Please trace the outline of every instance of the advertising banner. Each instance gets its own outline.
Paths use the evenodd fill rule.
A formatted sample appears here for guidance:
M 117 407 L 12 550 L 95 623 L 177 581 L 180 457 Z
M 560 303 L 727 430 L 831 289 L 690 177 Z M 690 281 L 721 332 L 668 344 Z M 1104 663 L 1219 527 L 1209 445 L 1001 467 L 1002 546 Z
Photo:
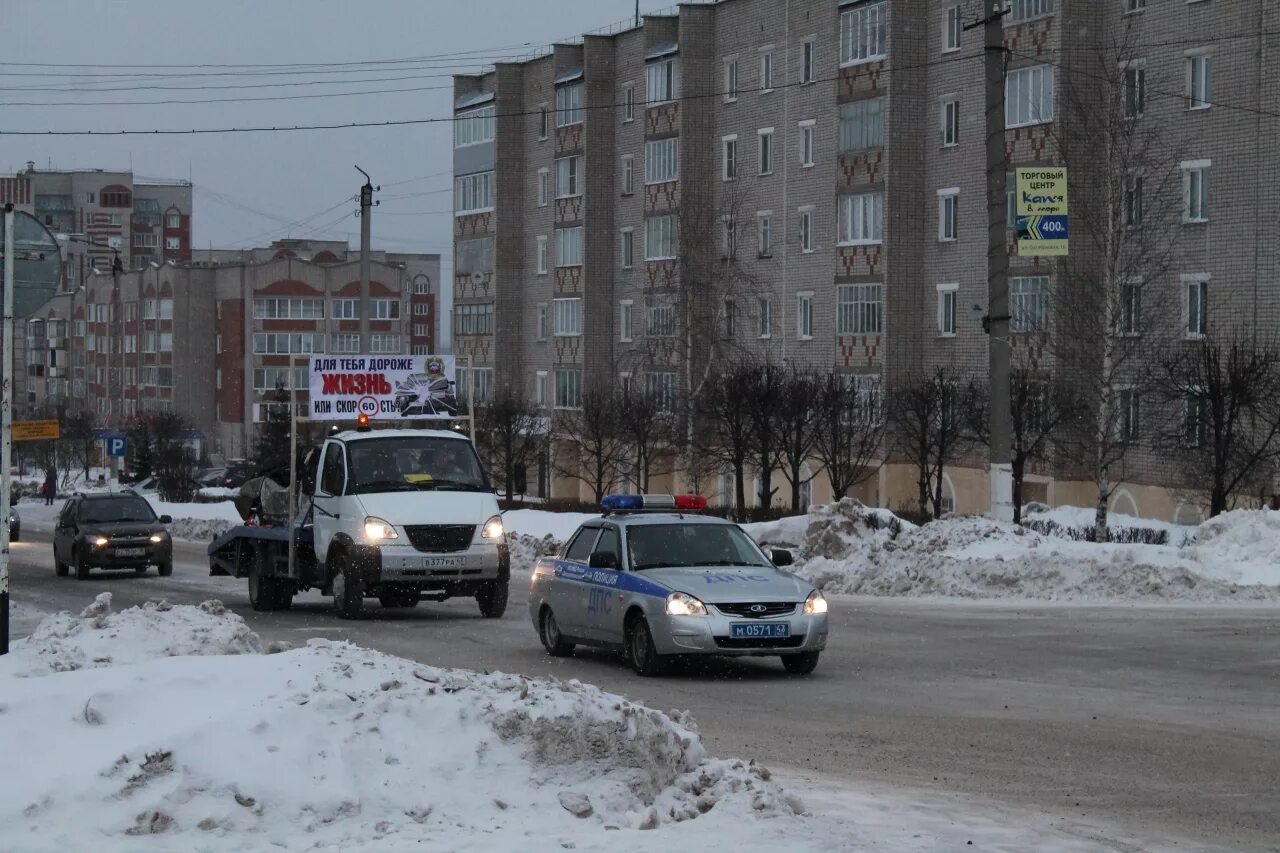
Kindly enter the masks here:
M 1069 230 L 1067 170 L 1063 167 L 1038 167 L 1017 169 L 1015 186 L 1018 240 L 1018 255 L 1025 256 L 1062 257 L 1069 252 Z
M 352 421 L 365 414 L 371 420 L 387 421 L 406 420 L 445 420 L 458 418 L 454 377 L 455 369 L 454 356 L 360 355 L 312 355 L 310 361 L 309 384 L 309 417 L 318 421 Z

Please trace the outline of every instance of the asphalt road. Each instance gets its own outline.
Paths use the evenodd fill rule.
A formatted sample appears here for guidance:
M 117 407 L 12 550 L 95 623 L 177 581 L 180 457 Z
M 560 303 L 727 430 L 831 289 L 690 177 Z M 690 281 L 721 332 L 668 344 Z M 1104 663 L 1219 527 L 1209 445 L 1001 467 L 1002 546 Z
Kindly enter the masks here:
M 79 609 L 99 591 L 111 590 L 118 609 L 156 597 L 189 604 L 217 596 L 266 638 L 300 643 L 313 636 L 348 640 L 426 663 L 579 679 L 660 708 L 691 710 L 712 754 L 756 757 L 768 764 L 834 777 L 978 796 L 1144 837 L 1188 838 L 1204 849 L 1280 850 L 1280 610 L 1258 608 L 1025 606 L 839 598 L 833 603 L 831 643 L 813 677 L 787 677 L 776 660 L 716 661 L 657 680 L 639 680 L 613 655 L 580 650 L 573 659 L 551 659 L 542 652 L 525 610 L 524 573 L 514 578 L 511 607 L 501 621 L 482 620 L 470 599 L 423 605 L 412 611 L 382 611 L 373 603 L 371 618 L 354 624 L 337 619 L 316 592 L 301 595 L 290 612 L 258 615 L 249 610 L 245 581 L 209 577 L 202 545 L 178 545 L 173 578 L 97 575 L 88 583 L 54 576 L 48 533 L 32 526 L 13 550 L 13 593 L 20 602 L 46 610 Z

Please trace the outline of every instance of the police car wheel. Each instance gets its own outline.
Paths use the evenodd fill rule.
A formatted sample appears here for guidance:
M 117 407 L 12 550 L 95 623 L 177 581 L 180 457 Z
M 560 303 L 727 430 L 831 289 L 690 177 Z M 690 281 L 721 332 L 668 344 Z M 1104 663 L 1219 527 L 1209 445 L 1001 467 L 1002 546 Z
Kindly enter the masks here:
M 544 606 L 541 612 L 540 623 L 540 638 L 548 654 L 554 657 L 565 657 L 571 655 L 575 647 L 573 643 L 567 642 L 561 633 L 552 610 Z
M 813 672 L 818 664 L 820 652 L 808 652 L 799 654 L 781 656 L 782 662 L 785 669 L 789 674 L 798 675 L 807 675 Z
M 667 659 L 657 653 L 647 621 L 642 616 L 634 618 L 629 626 L 627 638 L 627 653 L 630 664 L 637 674 L 644 677 L 661 676 L 667 669 Z

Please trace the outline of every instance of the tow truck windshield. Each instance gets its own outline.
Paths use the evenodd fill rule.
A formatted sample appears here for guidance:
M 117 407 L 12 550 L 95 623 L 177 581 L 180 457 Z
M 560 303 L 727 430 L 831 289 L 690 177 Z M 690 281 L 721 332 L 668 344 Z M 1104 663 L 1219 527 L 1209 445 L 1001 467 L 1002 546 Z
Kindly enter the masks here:
M 383 439 L 371 438 L 348 443 L 349 494 L 365 494 L 381 492 L 433 490 L 438 491 L 488 491 L 491 487 L 470 443 L 461 440 L 425 436 L 412 438 L 400 437 Z

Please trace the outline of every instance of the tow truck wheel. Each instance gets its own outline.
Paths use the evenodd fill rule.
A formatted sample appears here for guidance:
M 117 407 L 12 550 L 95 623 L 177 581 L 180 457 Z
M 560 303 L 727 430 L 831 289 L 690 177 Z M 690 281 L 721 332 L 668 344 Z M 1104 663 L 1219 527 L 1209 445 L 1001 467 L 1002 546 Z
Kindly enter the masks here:
M 265 576 L 260 569 L 260 562 L 254 558 L 250 565 L 248 582 L 250 603 L 253 610 L 261 612 L 277 611 L 289 608 L 292 601 L 292 595 L 288 592 L 284 582 L 272 577 Z
M 667 659 L 657 653 L 647 621 L 643 616 L 636 616 L 628 622 L 626 647 L 628 660 L 635 672 L 644 677 L 652 677 L 664 675 L 667 667 Z
M 346 555 L 338 558 L 336 572 L 332 582 L 332 593 L 335 609 L 340 617 L 346 619 L 358 619 L 364 616 L 364 579 L 357 573 Z
M 566 657 L 571 655 L 575 647 L 573 643 L 567 642 L 560 631 L 554 615 L 550 607 L 544 606 L 540 614 L 539 629 L 540 638 L 548 654 L 554 657 Z
M 508 603 L 509 591 L 508 582 L 501 580 L 484 582 L 475 596 L 481 613 L 484 618 L 501 618 L 505 612 Z

